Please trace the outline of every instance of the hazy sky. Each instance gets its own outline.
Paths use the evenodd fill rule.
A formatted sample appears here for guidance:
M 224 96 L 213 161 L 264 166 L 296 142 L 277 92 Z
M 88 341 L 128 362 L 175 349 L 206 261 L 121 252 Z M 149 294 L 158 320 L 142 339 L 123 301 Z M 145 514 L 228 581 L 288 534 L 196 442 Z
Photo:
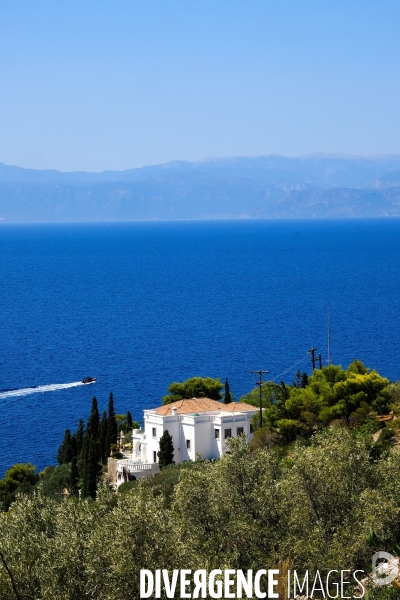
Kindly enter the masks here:
M 278 153 L 291 156 L 320 151 L 367 155 L 400 152 L 400 0 L 150 0 L 40 1 L 3 0 L 0 5 L 0 162 L 27 167 L 75 170 L 125 169 L 177 159 L 195 160 L 208 157 Z

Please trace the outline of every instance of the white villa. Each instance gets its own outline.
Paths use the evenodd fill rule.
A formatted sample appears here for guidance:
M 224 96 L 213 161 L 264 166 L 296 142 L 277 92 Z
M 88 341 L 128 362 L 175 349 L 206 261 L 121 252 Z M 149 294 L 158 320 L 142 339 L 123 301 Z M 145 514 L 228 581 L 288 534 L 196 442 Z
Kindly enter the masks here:
M 165 430 L 173 437 L 174 458 L 175 464 L 187 460 L 195 460 L 197 454 L 206 459 L 217 459 L 226 451 L 226 442 L 228 438 L 244 434 L 249 442 L 252 437 L 250 419 L 259 410 L 255 407 L 244 403 L 234 403 L 226 404 L 207 398 L 195 398 L 181 400 L 153 409 L 144 410 L 144 430 L 133 430 L 132 443 L 132 457 L 117 461 L 117 486 L 129 479 L 145 477 L 159 473 L 159 469 L 157 453 L 159 449 L 159 441 Z

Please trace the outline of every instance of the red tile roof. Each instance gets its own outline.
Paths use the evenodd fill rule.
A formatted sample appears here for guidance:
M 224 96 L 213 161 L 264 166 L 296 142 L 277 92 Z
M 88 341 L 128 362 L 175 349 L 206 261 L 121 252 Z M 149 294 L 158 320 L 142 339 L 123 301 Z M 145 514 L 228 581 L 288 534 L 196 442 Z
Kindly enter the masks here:
M 214 411 L 237 412 L 245 412 L 259 410 L 255 407 L 244 403 L 234 402 L 227 404 L 207 398 L 195 398 L 191 399 L 185 399 L 155 408 L 156 413 L 163 416 L 167 416 L 172 414 L 172 408 L 177 408 L 177 414 L 185 414 L 207 412 Z

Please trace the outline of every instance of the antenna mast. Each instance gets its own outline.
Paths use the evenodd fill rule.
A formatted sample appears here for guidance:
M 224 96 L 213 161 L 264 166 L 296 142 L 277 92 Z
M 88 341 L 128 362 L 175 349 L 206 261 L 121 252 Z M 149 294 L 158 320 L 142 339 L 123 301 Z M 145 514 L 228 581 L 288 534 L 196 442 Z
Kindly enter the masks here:
M 331 363 L 330 356 L 330 316 L 330 303 L 328 300 L 328 367 Z

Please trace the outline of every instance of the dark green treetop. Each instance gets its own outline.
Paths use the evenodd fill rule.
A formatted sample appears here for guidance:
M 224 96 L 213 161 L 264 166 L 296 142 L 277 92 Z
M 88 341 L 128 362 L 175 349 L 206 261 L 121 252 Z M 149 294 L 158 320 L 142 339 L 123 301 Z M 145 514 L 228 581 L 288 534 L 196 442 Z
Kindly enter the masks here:
M 223 385 L 219 379 L 215 379 L 208 377 L 192 377 L 181 383 L 175 382 L 170 385 L 168 389 L 169 394 L 163 397 L 163 404 L 168 404 L 178 400 L 205 397 L 219 401 L 221 398 L 221 392 Z
M 225 385 L 225 391 L 223 400 L 224 404 L 228 404 L 232 402 L 232 398 L 229 385 L 228 379 L 226 376 Z
M 99 452 L 99 442 L 91 435 L 87 435 L 84 444 L 83 454 L 82 483 L 82 487 L 81 489 L 83 498 L 88 497 L 95 498 L 96 496 L 97 487 L 101 473 L 101 468 Z
M 99 437 L 100 419 L 98 407 L 98 403 L 96 397 L 93 397 L 92 402 L 91 414 L 87 423 L 86 434 L 95 438 L 96 439 Z
M 75 448 L 76 444 L 74 439 L 74 443 L 69 429 L 66 429 L 63 441 L 59 447 L 57 455 L 57 460 L 59 464 L 67 464 L 71 462 L 73 457 L 75 453 Z
M 288 443 L 299 437 L 310 437 L 316 430 L 324 427 L 333 422 L 342 420 L 348 425 L 360 424 L 375 414 L 387 414 L 392 401 L 391 390 L 388 379 L 382 377 L 374 370 L 367 369 L 360 360 L 355 360 L 346 370 L 339 366 L 333 365 L 325 366 L 321 369 L 315 369 L 310 377 L 297 377 L 293 386 L 284 384 L 278 385 L 272 382 L 266 382 L 262 389 L 265 425 L 271 430 L 278 433 L 284 443 Z M 242 397 L 241 401 L 257 406 L 259 401 L 258 388 Z
M 39 478 L 39 477 L 36 473 L 36 467 L 29 463 L 25 464 L 16 464 L 6 471 L 4 479 L 0 481 L 0 501 L 2 510 L 7 510 L 12 502 L 16 499 L 16 495 L 21 492 L 27 494 L 32 492 Z
M 159 460 L 158 460 L 160 468 L 161 469 L 166 466 L 174 463 L 173 459 L 174 455 L 174 449 L 172 440 L 172 436 L 170 435 L 168 430 L 165 430 L 159 441 L 159 450 L 157 454 Z
M 107 429 L 107 453 L 109 453 L 111 446 L 117 443 L 117 424 L 115 414 L 113 394 L 114 393 L 110 392 L 108 406 Z
M 109 450 L 107 447 L 107 412 L 104 410 L 100 424 L 100 438 L 101 456 L 101 460 L 102 464 L 106 464 L 109 452 Z

